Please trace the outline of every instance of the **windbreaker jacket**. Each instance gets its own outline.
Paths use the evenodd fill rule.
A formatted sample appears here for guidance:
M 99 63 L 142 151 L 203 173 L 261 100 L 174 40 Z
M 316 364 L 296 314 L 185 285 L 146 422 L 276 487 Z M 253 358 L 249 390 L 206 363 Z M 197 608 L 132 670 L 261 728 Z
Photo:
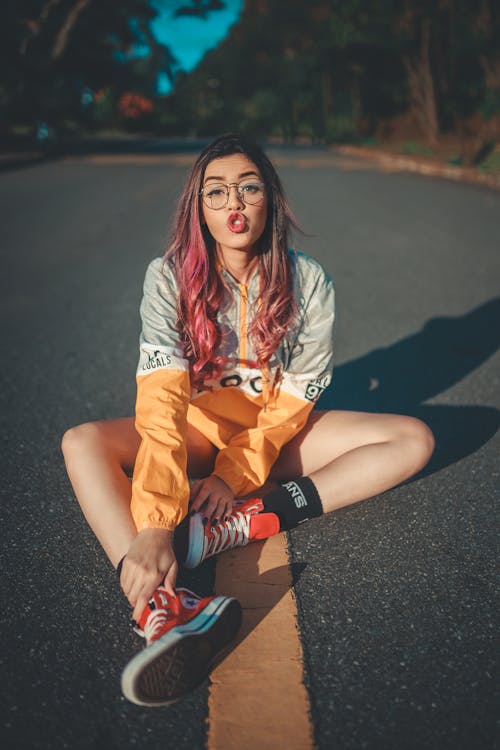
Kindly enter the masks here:
M 330 383 L 333 365 L 332 342 L 334 315 L 334 293 L 332 281 L 316 261 L 301 253 L 290 250 L 298 312 L 298 319 L 281 343 L 264 373 L 257 366 L 255 353 L 247 333 L 249 323 L 258 305 L 259 279 L 257 270 L 247 285 L 239 284 L 225 269 L 221 269 L 227 289 L 218 317 L 222 336 L 217 356 L 222 358 L 222 371 L 219 377 L 206 381 L 202 391 L 190 386 L 189 369 L 176 328 L 178 291 L 173 267 L 161 257 L 152 261 L 146 273 L 141 311 L 142 325 L 137 381 L 136 427 L 142 439 L 134 470 L 131 510 L 138 530 L 151 527 L 174 529 L 187 513 L 189 486 L 187 475 L 186 431 L 188 423 L 200 430 L 218 449 L 213 473 L 224 480 L 237 497 L 252 492 L 264 483 L 281 449 L 305 424 L 315 402 Z

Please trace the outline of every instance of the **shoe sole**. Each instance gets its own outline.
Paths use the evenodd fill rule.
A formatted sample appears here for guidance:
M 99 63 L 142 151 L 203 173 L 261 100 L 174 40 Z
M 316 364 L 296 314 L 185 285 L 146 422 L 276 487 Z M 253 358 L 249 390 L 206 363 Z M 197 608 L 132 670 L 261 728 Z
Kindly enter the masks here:
M 201 514 L 195 513 L 189 520 L 189 525 L 187 549 L 187 554 L 183 565 L 188 569 L 194 569 L 202 562 L 205 538 L 205 532 Z
M 186 624 L 176 627 L 136 655 L 125 668 L 122 675 L 121 684 L 123 695 L 134 704 L 145 706 L 159 706 L 171 704 L 181 699 L 203 682 L 239 629 L 242 615 L 240 602 L 233 598 L 220 596 L 212 600 L 203 611 Z

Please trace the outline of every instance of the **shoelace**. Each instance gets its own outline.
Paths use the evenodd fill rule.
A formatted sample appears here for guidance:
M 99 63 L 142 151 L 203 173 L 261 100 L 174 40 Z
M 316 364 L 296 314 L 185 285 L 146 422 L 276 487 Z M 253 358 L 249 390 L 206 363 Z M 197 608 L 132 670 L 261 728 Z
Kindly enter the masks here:
M 232 514 L 229 519 L 211 528 L 211 536 L 207 538 L 207 549 L 204 557 L 211 556 L 236 546 L 243 546 L 249 543 L 251 514 L 245 513 L 240 511 Z
M 170 612 L 165 609 L 154 609 L 148 617 L 144 627 L 144 636 L 148 644 L 149 643 L 159 637 L 165 625 L 171 617 Z

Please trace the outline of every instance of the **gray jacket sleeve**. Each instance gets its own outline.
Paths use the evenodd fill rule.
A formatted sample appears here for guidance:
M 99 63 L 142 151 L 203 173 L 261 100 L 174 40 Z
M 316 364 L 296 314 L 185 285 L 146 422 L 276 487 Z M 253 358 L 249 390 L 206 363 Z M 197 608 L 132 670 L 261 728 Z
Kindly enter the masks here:
M 317 262 L 312 259 L 299 255 L 297 263 L 297 303 L 299 307 L 299 322 L 294 339 L 292 339 L 288 363 L 283 377 L 282 388 L 297 397 L 313 402 L 317 400 L 331 381 L 333 368 L 333 334 L 335 315 L 335 298 L 333 281 Z

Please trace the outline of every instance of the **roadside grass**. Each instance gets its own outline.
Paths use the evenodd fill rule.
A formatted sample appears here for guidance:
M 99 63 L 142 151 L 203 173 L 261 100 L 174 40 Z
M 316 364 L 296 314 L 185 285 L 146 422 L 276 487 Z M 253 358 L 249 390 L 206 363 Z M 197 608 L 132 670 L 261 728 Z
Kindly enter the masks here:
M 495 148 L 478 166 L 479 170 L 486 173 L 493 174 L 500 174 L 500 143 Z
M 433 156 L 437 153 L 435 150 L 421 143 L 412 141 L 401 144 L 398 149 L 398 152 L 403 154 L 410 155 Z
M 485 150 L 484 157 L 480 154 L 477 162 L 473 165 L 465 164 L 459 150 L 460 144 L 456 138 L 442 138 L 436 148 L 431 148 L 426 144 L 415 139 L 404 141 L 395 137 L 391 139 L 379 138 L 373 136 L 360 139 L 352 142 L 352 144 L 372 149 L 378 149 L 396 154 L 406 155 L 417 159 L 430 160 L 434 162 L 459 168 L 466 166 L 471 169 L 475 169 L 479 172 L 492 175 L 500 175 L 500 143 L 495 145 L 491 144 Z

